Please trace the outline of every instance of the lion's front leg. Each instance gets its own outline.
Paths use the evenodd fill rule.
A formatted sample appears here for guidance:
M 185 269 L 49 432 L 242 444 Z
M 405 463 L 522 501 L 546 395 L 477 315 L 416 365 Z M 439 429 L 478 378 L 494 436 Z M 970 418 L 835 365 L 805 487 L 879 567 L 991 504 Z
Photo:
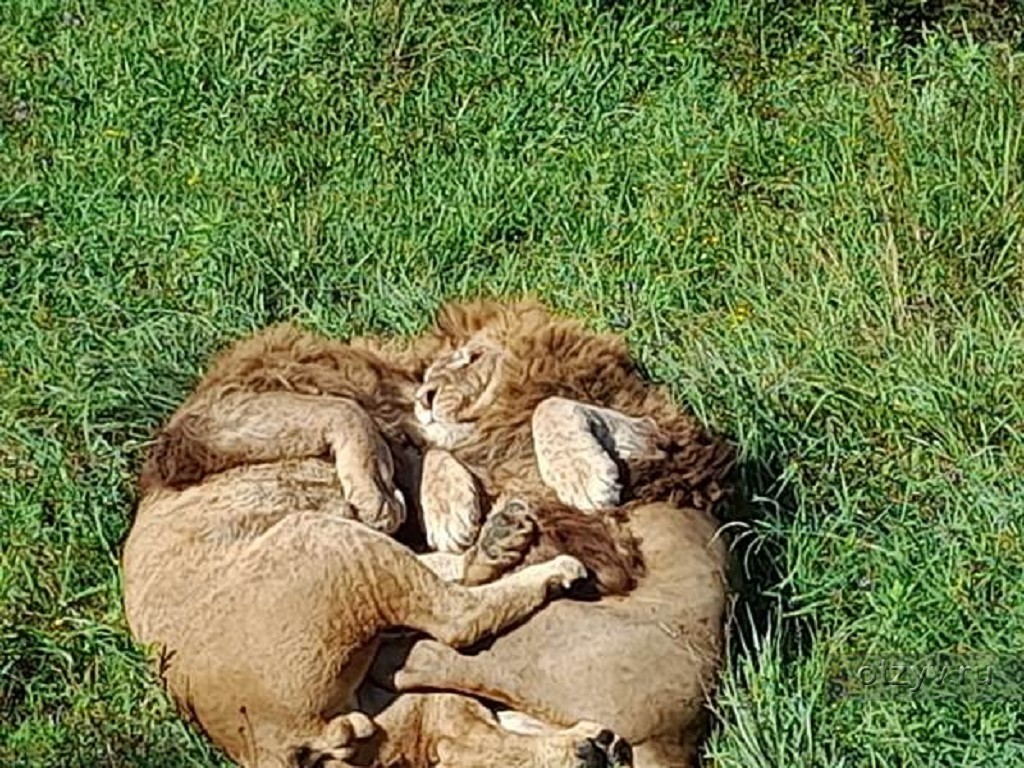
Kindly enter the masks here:
M 587 512 L 616 507 L 621 503 L 625 478 L 622 468 L 629 460 L 653 453 L 657 427 L 652 420 L 630 417 L 616 410 L 589 405 L 561 397 L 551 397 L 538 404 L 532 416 L 533 441 L 539 472 L 544 483 L 552 489 L 563 504 Z
M 370 527 L 387 534 L 396 532 L 406 518 L 406 506 L 404 497 L 395 482 L 395 466 L 390 447 L 374 421 L 361 406 L 353 402 L 341 401 L 333 410 L 323 427 L 326 441 L 331 448 L 344 497 L 353 507 L 359 520 Z
M 405 519 L 405 503 L 394 484 L 394 464 L 390 449 L 374 421 L 357 402 L 344 398 L 276 391 L 260 393 L 236 391 L 212 394 L 194 404 L 161 431 L 150 474 L 164 484 L 173 487 L 199 482 L 208 476 L 239 466 L 267 464 L 332 456 L 344 496 L 360 521 L 384 533 L 393 533 Z
M 483 517 L 482 494 L 474 477 L 451 453 L 440 449 L 430 449 L 424 454 L 420 490 L 420 503 L 428 546 L 437 551 L 455 553 L 466 551 L 477 538 Z
M 443 581 L 454 583 L 463 583 L 466 567 L 467 553 L 427 552 L 417 555 L 418 560 Z

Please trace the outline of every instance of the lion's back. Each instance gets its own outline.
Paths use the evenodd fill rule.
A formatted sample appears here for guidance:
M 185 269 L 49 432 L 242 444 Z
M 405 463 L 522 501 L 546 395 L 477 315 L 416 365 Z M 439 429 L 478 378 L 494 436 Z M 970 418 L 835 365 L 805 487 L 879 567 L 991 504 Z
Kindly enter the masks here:
M 265 634 L 275 626 L 286 636 L 302 625 L 308 634 L 330 633 L 338 643 L 360 644 L 376 632 L 388 608 L 402 592 L 403 556 L 411 556 L 396 543 L 343 514 L 347 508 L 340 496 L 332 497 L 340 506 L 338 513 L 331 513 L 328 499 L 309 499 L 309 488 L 293 476 L 273 480 L 280 468 L 271 467 L 258 481 L 245 478 L 261 469 L 249 467 L 222 474 L 179 492 L 161 490 L 145 496 L 126 542 L 123 557 L 125 610 L 133 634 L 144 642 L 207 643 L 226 633 L 243 637 L 248 631 Z M 295 485 L 306 488 L 305 504 L 296 504 Z

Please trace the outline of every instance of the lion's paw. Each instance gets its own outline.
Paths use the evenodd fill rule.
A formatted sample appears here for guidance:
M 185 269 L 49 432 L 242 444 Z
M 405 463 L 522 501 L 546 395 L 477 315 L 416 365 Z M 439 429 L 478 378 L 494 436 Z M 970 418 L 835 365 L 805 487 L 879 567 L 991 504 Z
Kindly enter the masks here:
M 550 584 L 560 587 L 564 590 L 568 590 L 573 584 L 587 577 L 587 569 L 578 559 L 570 555 L 561 554 L 549 561 L 552 572 Z
M 298 750 L 304 757 L 299 761 L 305 764 L 315 764 L 327 766 L 348 765 L 346 761 L 356 754 L 358 743 L 367 740 L 376 733 L 376 725 L 371 718 L 361 712 L 355 711 L 334 718 L 327 723 L 320 737 L 314 739 Z
M 453 553 L 464 552 L 474 543 L 479 533 L 483 516 L 477 484 L 470 472 L 449 453 L 435 449 L 427 452 L 424 458 L 420 496 L 420 503 L 427 543 L 435 551 Z
M 538 526 L 526 502 L 516 497 L 503 501 L 499 499 L 499 505 L 488 517 L 481 532 L 479 540 L 479 550 L 490 562 L 510 566 L 518 563 L 532 542 Z
M 633 765 L 633 751 L 631 746 L 626 740 L 619 737 L 609 729 L 582 723 L 578 728 L 582 730 L 587 730 L 596 735 L 584 737 L 576 746 L 575 751 L 576 762 L 574 768 L 622 768 Z
M 382 482 L 361 484 L 346 489 L 345 496 L 355 512 L 356 519 L 373 529 L 389 535 L 394 534 L 406 519 L 407 511 L 404 495 L 398 488 L 388 488 Z
M 356 519 L 373 529 L 389 535 L 395 533 L 405 521 L 407 513 L 405 498 L 394 482 L 394 463 L 388 447 L 381 436 L 370 433 L 370 454 L 359 444 L 351 450 L 335 451 L 335 466 L 343 497 L 354 509 Z
M 613 412 L 554 396 L 544 401 L 536 407 L 531 421 L 534 447 L 539 472 L 544 483 L 553 490 L 562 503 L 582 511 L 590 512 L 619 506 L 622 494 L 622 481 L 615 456 L 611 453 L 614 443 L 607 419 Z
M 535 539 L 537 524 L 527 504 L 518 498 L 499 501 L 484 523 L 477 544 L 470 554 L 466 567 L 467 582 L 477 584 L 488 582 L 512 569 L 521 563 Z

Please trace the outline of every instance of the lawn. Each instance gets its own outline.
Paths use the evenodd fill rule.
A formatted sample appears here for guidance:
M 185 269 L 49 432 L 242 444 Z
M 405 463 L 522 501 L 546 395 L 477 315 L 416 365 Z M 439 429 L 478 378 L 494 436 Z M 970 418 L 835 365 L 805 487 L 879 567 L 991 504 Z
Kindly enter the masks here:
M 624 332 L 649 373 L 742 447 L 741 500 L 730 512 L 738 564 L 746 564 L 708 756 L 716 766 L 1000 766 L 1024 763 L 1024 684 L 995 692 L 942 684 L 921 692 L 851 686 L 849 672 L 864 658 L 986 660 L 1006 674 L 1024 641 L 1024 46 L 1009 4 L 973 3 L 957 14 L 933 2 L 525 2 L 355 3 L 321 0 L 3 0 L 0 23 L 0 766 L 216 766 L 222 759 L 178 721 L 125 633 L 117 558 L 133 512 L 135 475 L 146 439 L 185 393 L 211 352 L 238 335 L 283 318 L 332 334 L 417 331 L 446 297 L 532 292 L 599 328 Z

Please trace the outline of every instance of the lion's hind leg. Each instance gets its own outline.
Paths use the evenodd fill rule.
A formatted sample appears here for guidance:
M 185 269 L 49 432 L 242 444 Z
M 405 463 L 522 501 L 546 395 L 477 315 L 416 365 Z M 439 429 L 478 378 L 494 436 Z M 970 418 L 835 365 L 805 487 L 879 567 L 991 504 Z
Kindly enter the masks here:
M 595 767 L 600 766 L 631 766 L 633 762 L 633 749 L 629 742 L 617 736 L 614 732 L 595 723 L 583 721 L 568 729 L 558 729 L 524 713 L 513 710 L 502 710 L 497 713 L 497 719 L 503 729 L 510 733 L 546 738 L 569 738 L 575 740 L 574 754 L 577 759 L 577 766 Z
M 487 708 L 473 698 L 449 693 L 403 694 L 375 717 L 385 736 L 377 757 L 381 763 L 390 764 L 404 760 L 414 765 L 430 763 L 438 768 L 606 768 L 632 766 L 632 750 L 630 745 L 611 731 L 597 724 L 581 723 L 567 729 L 539 727 L 531 731 L 505 728 Z
M 525 568 L 494 583 L 474 588 L 445 582 L 398 542 L 353 520 L 300 511 L 285 517 L 246 548 L 246 556 L 236 560 L 232 577 L 247 596 L 246 601 L 224 603 L 239 609 L 210 634 L 197 663 L 203 671 L 211 663 L 210 679 L 223 680 L 227 666 L 244 685 L 211 687 L 199 705 L 207 714 L 203 723 L 215 722 L 220 740 L 234 742 L 233 754 L 257 754 L 262 768 L 297 749 L 343 763 L 354 739 L 358 741 L 366 721 L 359 719 L 356 693 L 370 666 L 380 634 L 399 627 L 421 631 L 451 647 L 465 647 L 525 619 L 545 602 L 553 590 L 567 587 L 587 573 L 579 560 L 565 555 Z M 338 713 L 348 718 L 323 723 L 323 712 Z M 252 736 L 242 739 L 235 731 L 236 723 Z M 238 647 L 257 649 L 239 658 Z
M 480 586 L 464 586 L 442 580 L 426 566 L 414 558 L 409 559 L 416 564 L 403 585 L 400 599 L 388 613 L 390 626 L 402 626 L 421 631 L 454 648 L 469 646 L 525 619 L 545 602 L 553 590 L 564 590 L 586 576 L 586 569 L 575 557 L 560 555 L 553 559 L 526 567 L 497 581 Z

